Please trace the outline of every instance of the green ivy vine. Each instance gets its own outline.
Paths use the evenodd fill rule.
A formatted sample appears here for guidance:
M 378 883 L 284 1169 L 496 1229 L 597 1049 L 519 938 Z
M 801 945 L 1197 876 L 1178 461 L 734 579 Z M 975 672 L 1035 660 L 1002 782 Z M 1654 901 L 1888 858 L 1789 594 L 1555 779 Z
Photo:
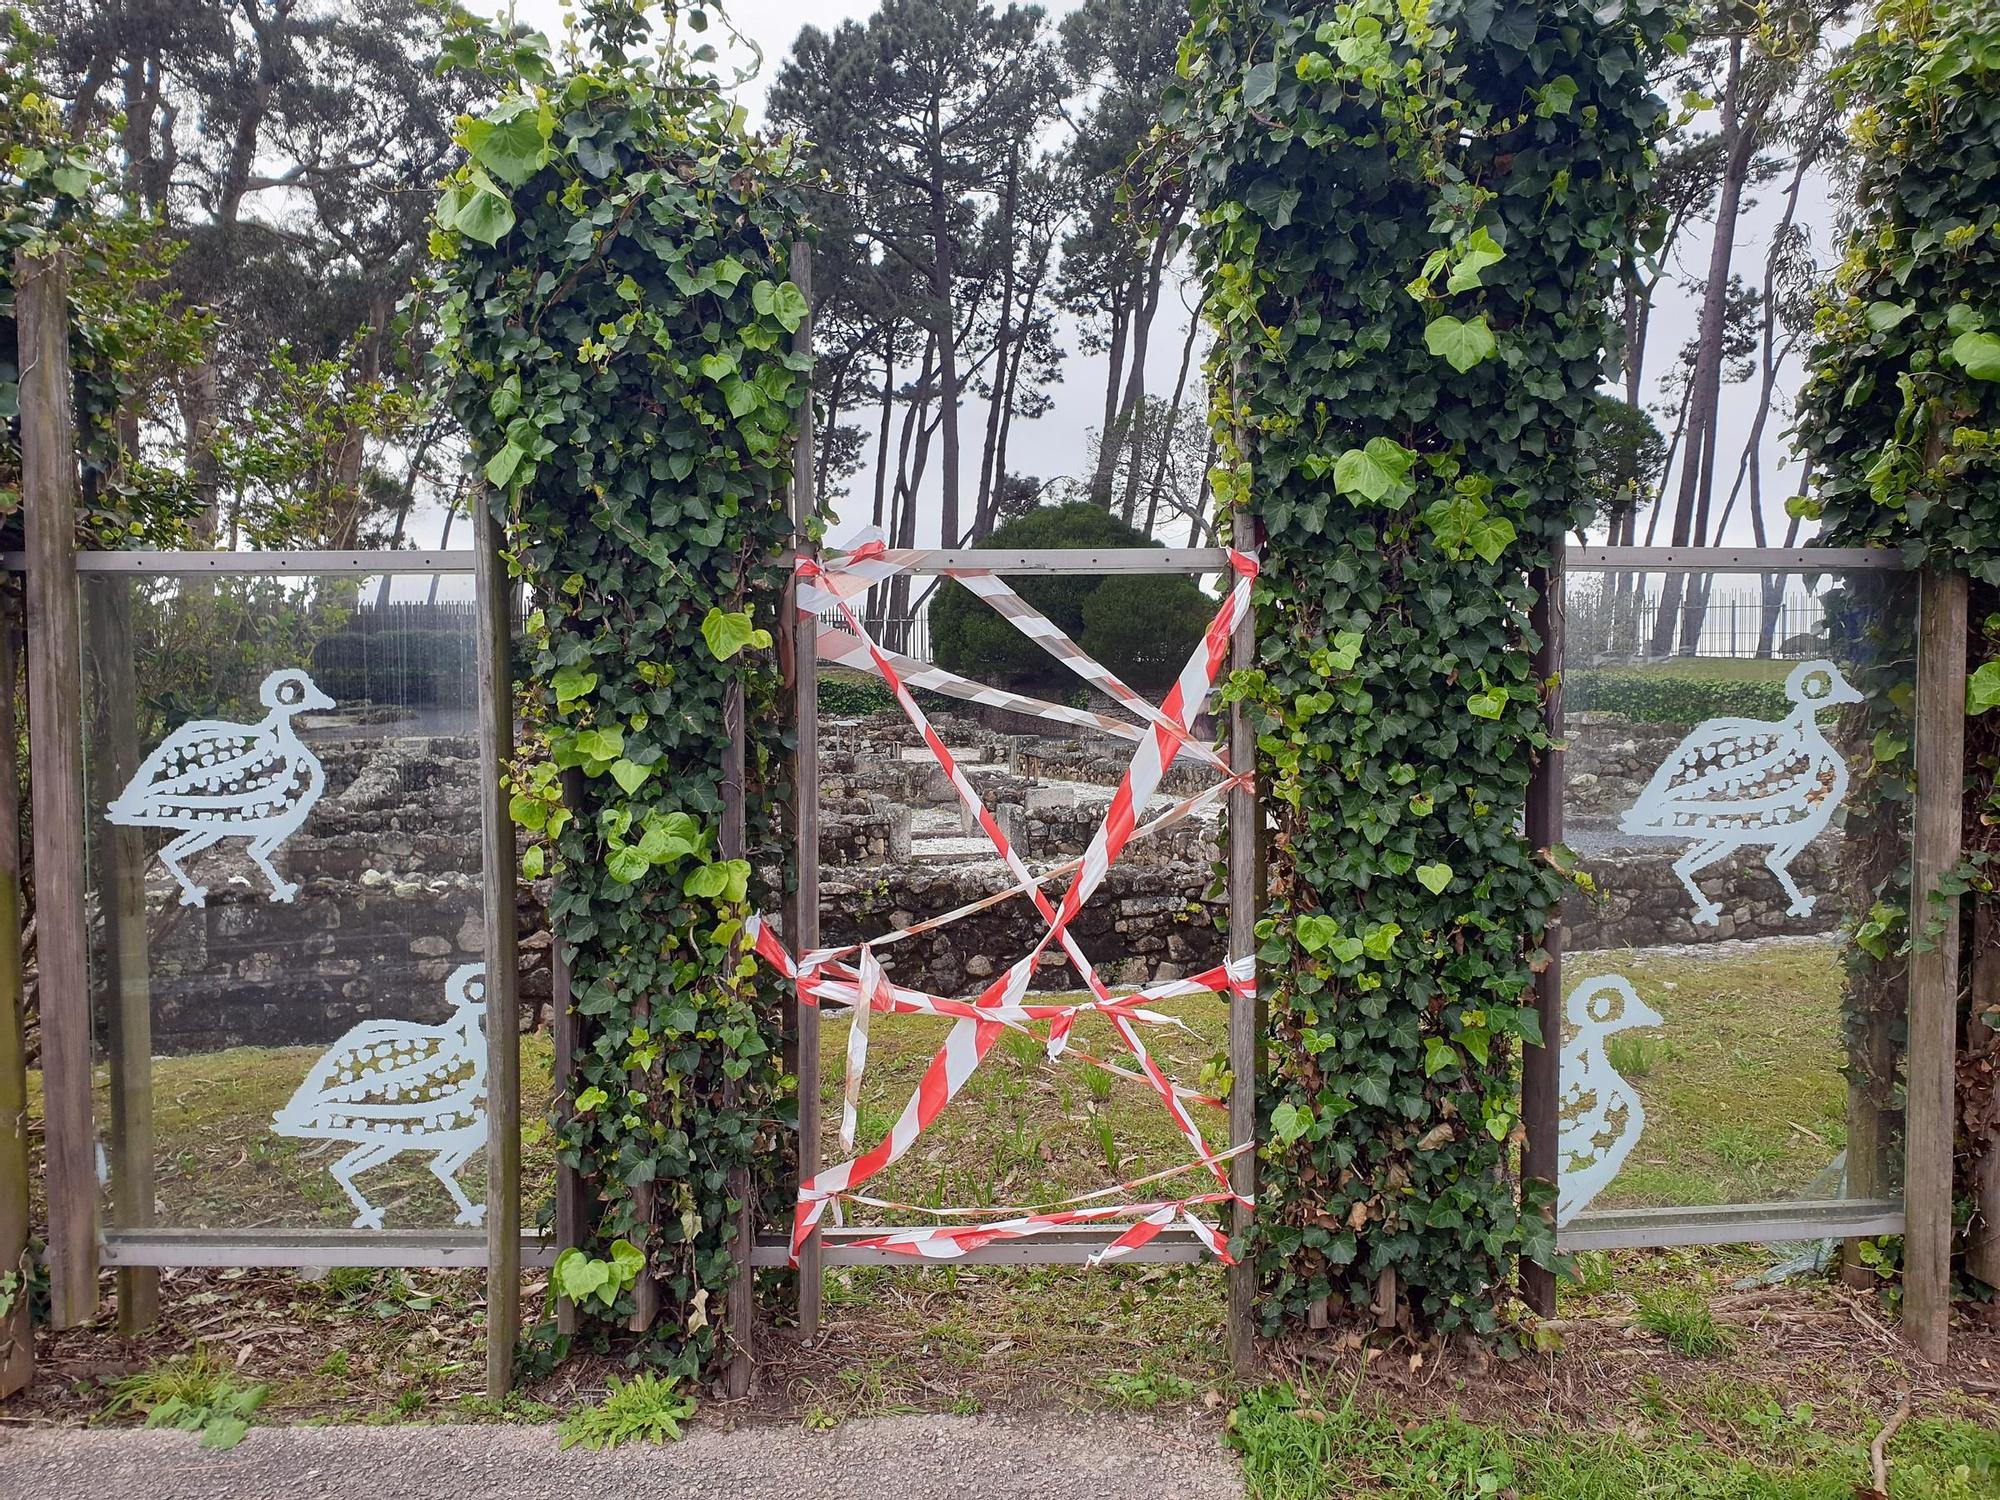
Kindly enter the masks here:
M 1850 112 L 1850 160 L 1855 201 L 1863 207 L 1816 320 L 1810 379 L 1802 392 L 1796 438 L 1813 467 L 1813 491 L 1794 506 L 1822 523 L 1821 542 L 1900 547 L 1912 567 L 1958 570 L 1969 576 L 1965 860 L 1947 884 L 1965 897 L 1961 917 L 1969 1012 L 1959 1076 L 1963 1150 L 1956 1154 L 1963 1197 L 2000 1117 L 2000 1003 L 1973 976 L 1991 969 L 1981 936 L 1990 930 L 1996 896 L 1992 868 L 2000 849 L 2000 14 L 1975 0 L 1879 0 L 1834 80 Z M 1896 1057 L 1902 1045 L 1903 959 L 1912 941 L 1904 813 L 1912 791 L 1907 596 L 1888 614 L 1899 635 L 1856 678 L 1876 753 L 1848 798 L 1847 841 L 1863 853 L 1855 871 L 1871 909 L 1857 923 L 1845 1005 L 1852 1080 L 1885 1112 L 1896 1108 Z M 1885 618 L 1893 586 L 1851 578 L 1852 614 Z M 1916 924 L 1920 941 L 1937 917 Z
M 662 1294 L 650 1357 L 691 1375 L 712 1356 L 731 1271 L 732 1170 L 749 1169 L 756 1194 L 772 1192 L 790 1150 L 796 1083 L 780 1066 L 780 994 L 742 950 L 743 918 L 778 898 L 756 871 L 785 868 L 770 835 L 785 742 L 768 624 L 784 589 L 792 428 L 809 391 L 809 358 L 789 351 L 807 308 L 785 270 L 803 221 L 791 148 L 753 139 L 706 71 L 712 55 L 683 41 L 707 14 L 669 7 L 656 40 L 637 0 L 598 0 L 585 11 L 586 48 L 569 50 L 559 72 L 544 38 L 455 15 L 445 55 L 494 79 L 498 102 L 458 127 L 467 158 L 445 184 L 436 231 L 443 366 L 519 570 L 534 594 L 527 696 L 548 760 L 525 755 L 513 778 L 513 815 L 535 837 L 526 868 L 553 867 L 552 928 L 568 954 L 580 1038 L 573 1095 L 557 1113 L 558 1156 L 584 1180 L 590 1228 L 559 1280 L 600 1337 L 629 1322 L 647 1283 Z M 734 682 L 746 693 L 748 851 L 723 857 L 724 697 Z
M 1269 1067 L 1257 1084 L 1265 1150 L 1253 1243 L 1268 1329 L 1302 1318 L 1314 1300 L 1363 1307 L 1391 1270 L 1415 1324 L 1495 1331 L 1517 1257 L 1553 1264 L 1548 1188 L 1517 1184 L 1519 1048 L 1541 1040 L 1530 982 L 1566 881 L 1518 832 L 1534 758 L 1548 748 L 1532 657 L 1530 576 L 1584 519 L 1596 394 L 1616 332 L 1607 310 L 1666 112 L 1646 81 L 1674 26 L 1661 0 L 1539 4 L 1526 0 L 1355 0 L 1340 5 L 1199 0 L 1167 119 L 1189 137 L 1201 261 L 1219 341 L 1212 372 L 1218 491 L 1240 543 L 1262 541 L 1257 664 L 1227 689 L 1252 707 L 1273 814 L 1270 893 L 1258 957 L 1271 1017 Z

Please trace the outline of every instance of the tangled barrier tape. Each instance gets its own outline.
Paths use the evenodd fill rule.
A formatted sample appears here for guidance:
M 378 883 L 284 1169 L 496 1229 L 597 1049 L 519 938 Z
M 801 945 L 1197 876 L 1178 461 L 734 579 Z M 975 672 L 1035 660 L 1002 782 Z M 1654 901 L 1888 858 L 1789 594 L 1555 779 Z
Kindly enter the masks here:
M 1220 1234 L 1191 1210 L 1198 1206 L 1248 1201 L 1231 1188 L 1226 1163 L 1248 1147 L 1212 1151 L 1188 1110 L 1190 1104 L 1221 1107 L 1221 1101 L 1184 1089 L 1166 1076 L 1143 1043 L 1140 1027 L 1184 1024 L 1149 1004 L 1208 991 L 1239 997 L 1255 993 L 1253 960 L 1245 958 L 1118 996 L 1104 984 L 1068 929 L 1128 844 L 1171 827 L 1245 782 L 1223 755 L 1191 732 L 1250 604 L 1257 563 L 1231 549 L 1232 587 L 1169 692 L 1156 706 L 1091 657 L 994 573 L 974 568 L 933 569 L 957 580 L 1076 675 L 1143 722 L 1137 723 L 997 689 L 885 650 L 870 636 L 852 607 L 868 590 L 926 562 L 927 553 L 889 551 L 878 537 L 834 559 L 799 558 L 799 610 L 838 622 L 820 638 L 821 658 L 875 672 L 886 685 L 1016 882 L 994 895 L 864 942 L 793 955 L 764 920 L 753 917 L 746 932 L 755 952 L 795 986 L 802 1008 L 846 1007 L 851 1014 L 839 1138 L 841 1152 L 853 1152 L 871 1016 L 877 1011 L 949 1017 L 951 1029 L 888 1134 L 878 1144 L 801 1182 L 791 1241 L 792 1263 L 831 1204 L 838 1223 L 843 1201 L 903 1211 L 913 1206 L 869 1197 L 859 1189 L 906 1154 L 965 1084 L 1004 1030 L 1037 1034 L 1052 1060 L 1065 1054 L 1078 1015 L 1103 1015 L 1130 1056 L 1131 1067 L 1075 1055 L 1152 1090 L 1194 1153 L 1195 1161 L 1038 1209 L 920 1210 L 938 1217 L 982 1217 L 993 1221 L 891 1230 L 856 1245 L 926 1259 L 950 1259 L 988 1244 L 1065 1225 L 1133 1220 L 1122 1234 L 1089 1259 L 1093 1265 L 1128 1256 L 1178 1220 L 1221 1261 L 1231 1260 Z M 1133 755 L 1083 856 L 1038 875 L 1028 869 L 911 694 L 915 687 L 1132 741 Z M 877 951 L 1016 897 L 1030 900 L 1048 926 L 1036 944 L 970 1000 L 938 996 L 894 984 L 884 972 Z M 1089 998 L 1067 1003 L 1029 1003 L 1026 997 L 1036 966 L 1051 946 L 1059 947 L 1082 979 Z M 1182 754 L 1213 768 L 1221 779 L 1145 822 L 1139 819 L 1170 765 Z M 1102 1202 L 1177 1175 L 1206 1170 L 1219 1188 L 1176 1199 Z M 1043 888 L 1068 880 L 1059 901 Z

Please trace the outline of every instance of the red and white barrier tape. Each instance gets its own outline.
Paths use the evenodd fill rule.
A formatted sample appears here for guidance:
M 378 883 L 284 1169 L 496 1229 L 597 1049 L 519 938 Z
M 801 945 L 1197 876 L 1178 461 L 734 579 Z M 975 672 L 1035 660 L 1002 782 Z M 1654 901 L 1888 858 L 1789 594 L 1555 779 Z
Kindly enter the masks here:
M 1025 894 L 1050 925 L 1035 945 L 969 1003 L 902 989 L 883 977 L 873 948 L 914 932 L 914 927 L 862 945 L 860 969 L 850 970 L 835 956 L 852 950 L 817 950 L 802 963 L 787 952 L 766 923 L 753 919 L 749 935 L 757 952 L 796 984 L 802 1004 L 846 1003 L 854 1007 L 841 1126 L 842 1150 L 852 1150 L 868 1019 L 876 1008 L 953 1016 L 951 1031 L 887 1136 L 863 1154 L 824 1169 L 800 1186 L 792 1243 L 793 1261 L 826 1210 L 902 1157 L 962 1088 L 1003 1029 L 1046 1018 L 1050 1059 L 1060 1057 L 1076 1014 L 1092 1009 L 1105 1015 L 1196 1156 L 1223 1191 L 1170 1203 L 1094 1208 L 959 1229 L 900 1231 L 867 1244 L 933 1258 L 1058 1224 L 1144 1212 L 1144 1216 L 1090 1263 L 1128 1253 L 1183 1216 L 1213 1253 L 1228 1259 L 1212 1230 L 1186 1211 L 1184 1204 L 1235 1200 L 1226 1169 L 1184 1108 L 1183 1097 L 1198 1099 L 1168 1079 L 1140 1040 L 1136 1024 L 1172 1023 L 1172 1018 L 1135 1006 L 1135 1000 L 1211 987 L 1186 980 L 1114 997 L 1067 929 L 1138 830 L 1137 810 L 1152 798 L 1168 766 L 1186 749 L 1229 775 L 1227 761 L 1190 738 L 1191 727 L 1225 660 L 1236 625 L 1248 609 L 1256 561 L 1232 550 L 1233 587 L 1162 703 L 1156 709 L 1087 655 L 1008 587 L 978 570 L 947 570 L 1085 678 L 1146 719 L 1133 756 L 1059 904 L 1050 902 L 1039 878 L 1026 867 L 913 697 L 895 659 L 872 640 L 848 603 L 908 565 L 889 561 L 880 542 L 871 542 L 834 564 L 799 559 L 799 608 L 809 613 L 838 613 L 1017 882 L 992 900 Z M 1089 1002 L 1054 1006 L 1028 1005 L 1024 998 L 1039 958 L 1052 943 L 1061 946 L 1091 994 Z M 1209 971 L 1232 994 L 1254 983 L 1244 961 Z M 1204 799 L 1198 796 L 1145 826 L 1156 830 Z M 986 900 L 929 922 L 931 928 L 993 903 Z

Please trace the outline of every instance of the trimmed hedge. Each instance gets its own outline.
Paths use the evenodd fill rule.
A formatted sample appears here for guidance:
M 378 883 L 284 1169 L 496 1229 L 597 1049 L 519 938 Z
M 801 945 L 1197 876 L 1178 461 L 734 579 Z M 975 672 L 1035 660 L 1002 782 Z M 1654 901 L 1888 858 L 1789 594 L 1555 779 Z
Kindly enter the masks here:
M 1602 712 L 1645 723 L 1691 725 L 1713 717 L 1733 716 L 1767 720 L 1782 719 L 1792 708 L 1783 683 L 1730 680 L 1615 670 L 1587 669 L 1567 672 L 1562 679 L 1566 712 Z

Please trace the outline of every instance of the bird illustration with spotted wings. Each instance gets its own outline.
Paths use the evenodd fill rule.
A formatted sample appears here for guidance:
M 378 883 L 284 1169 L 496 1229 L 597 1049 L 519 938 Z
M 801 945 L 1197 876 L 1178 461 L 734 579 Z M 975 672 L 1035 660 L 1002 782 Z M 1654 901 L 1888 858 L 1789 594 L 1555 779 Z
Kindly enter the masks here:
M 183 724 L 149 754 L 126 787 L 106 809 L 107 820 L 118 825 L 182 830 L 159 850 L 159 858 L 181 886 L 181 905 L 204 906 L 207 891 L 189 876 L 182 862 L 228 838 L 247 839 L 249 855 L 269 880 L 273 900 L 289 903 L 299 887 L 280 878 L 270 861 L 273 853 L 304 821 L 325 788 L 322 764 L 297 738 L 292 719 L 302 711 L 335 707 L 304 671 L 289 669 L 271 673 L 260 686 L 260 699 L 271 712 L 255 725 L 203 719 Z
M 1824 831 L 1847 791 L 1849 778 L 1845 762 L 1818 728 L 1817 715 L 1828 707 L 1862 701 L 1830 660 L 1800 662 L 1785 684 L 1794 711 L 1778 722 L 1719 717 L 1697 725 L 1666 759 L 1619 823 L 1625 833 L 1684 837 L 1690 845 L 1672 867 L 1695 901 L 1694 921 L 1715 926 L 1722 909 L 1699 888 L 1693 876 L 1739 848 L 1764 846 L 1765 863 L 1788 897 L 1792 916 L 1809 915 L 1815 900 L 1800 889 L 1789 870 L 1790 862 Z
M 469 1201 L 455 1175 L 485 1142 L 486 1053 L 483 1030 L 486 1007 L 484 966 L 474 963 L 458 968 L 446 982 L 453 1015 L 439 1026 L 399 1020 L 367 1020 L 341 1036 L 318 1061 L 288 1103 L 273 1116 L 273 1130 L 281 1136 L 349 1143 L 353 1148 L 328 1169 L 356 1209 L 355 1228 L 382 1228 L 384 1209 L 370 1202 L 353 1179 L 409 1151 L 431 1154 L 430 1170 L 457 1206 L 457 1224 L 482 1224 L 485 1207 Z

